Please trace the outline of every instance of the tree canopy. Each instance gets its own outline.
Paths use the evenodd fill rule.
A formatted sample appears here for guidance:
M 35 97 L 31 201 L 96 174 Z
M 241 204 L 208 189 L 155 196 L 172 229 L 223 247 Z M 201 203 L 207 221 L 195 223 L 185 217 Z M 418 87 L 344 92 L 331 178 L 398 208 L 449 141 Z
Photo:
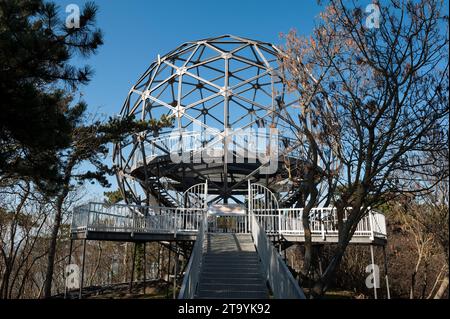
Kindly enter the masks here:
M 0 95 L 2 99 L 0 106 L 0 178 L 4 182 L 11 178 L 28 178 L 43 186 L 49 181 L 56 182 L 60 176 L 58 157 L 58 152 L 72 143 L 72 130 L 76 126 L 85 107 L 82 102 L 76 105 L 71 104 L 78 86 L 89 82 L 93 71 L 87 66 L 76 66 L 71 60 L 76 54 L 84 58 L 96 53 L 99 47 L 103 43 L 101 31 L 95 27 L 96 6 L 88 2 L 81 11 L 79 28 L 69 28 L 61 21 L 57 6 L 53 3 L 40 0 L 6 0 L 0 2 L 0 59 L 2 63 L 0 74 Z

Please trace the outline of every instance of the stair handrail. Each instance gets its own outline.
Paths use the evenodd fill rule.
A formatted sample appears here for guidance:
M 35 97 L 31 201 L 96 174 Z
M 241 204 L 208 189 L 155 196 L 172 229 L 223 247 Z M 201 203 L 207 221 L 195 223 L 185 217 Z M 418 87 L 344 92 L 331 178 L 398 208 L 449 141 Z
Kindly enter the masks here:
M 194 299 L 199 280 L 200 269 L 203 255 L 203 244 L 205 236 L 207 229 L 207 211 L 205 210 L 199 227 L 196 240 L 193 248 L 191 254 L 185 273 L 180 291 L 177 299 Z
M 272 290 L 274 297 L 278 299 L 306 299 L 305 295 L 302 289 L 301 289 L 278 252 L 272 244 L 267 236 L 265 231 L 259 224 L 252 210 L 249 213 L 251 225 L 251 229 L 252 237 L 263 267 L 263 271 Z

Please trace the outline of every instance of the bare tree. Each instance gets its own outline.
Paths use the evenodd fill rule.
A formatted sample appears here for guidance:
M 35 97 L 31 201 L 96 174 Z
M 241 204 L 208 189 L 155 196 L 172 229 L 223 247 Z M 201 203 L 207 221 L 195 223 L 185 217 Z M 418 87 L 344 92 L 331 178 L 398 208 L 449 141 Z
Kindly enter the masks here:
M 0 298 L 19 298 L 23 295 L 26 283 L 29 279 L 35 264 L 46 255 L 47 249 L 37 252 L 37 248 L 41 243 L 41 237 L 44 231 L 48 215 L 48 204 L 44 202 L 40 196 L 30 184 L 31 183 L 23 181 L 8 187 L 2 188 L 1 192 L 0 221 L 0 250 L 3 269 L 0 269 L 1 278 L 0 293 Z
M 378 29 L 368 26 L 362 9 L 354 1 L 349 5 L 340 0 L 330 0 L 311 38 L 299 39 L 292 31 L 286 38 L 286 55 L 283 62 L 285 73 L 290 85 L 309 101 L 314 101 L 314 109 L 318 122 L 323 124 L 322 130 L 329 138 L 315 139 L 322 142 L 338 161 L 337 173 L 326 167 L 323 179 L 332 178 L 335 182 L 328 188 L 337 211 L 338 244 L 329 264 L 315 285 L 312 294 L 318 296 L 323 294 L 331 282 L 358 223 L 371 207 L 376 207 L 403 194 L 421 194 L 429 191 L 448 174 L 448 163 L 437 160 L 437 153 L 448 149 L 448 19 L 442 15 L 442 3 L 436 0 L 423 0 L 415 2 L 391 0 L 387 6 L 377 4 L 380 10 L 380 21 Z M 304 103 L 305 98 L 300 97 L 300 107 L 308 110 L 313 103 Z M 315 196 L 310 196 L 309 201 L 316 202 Z M 306 125 L 300 121 L 304 133 Z

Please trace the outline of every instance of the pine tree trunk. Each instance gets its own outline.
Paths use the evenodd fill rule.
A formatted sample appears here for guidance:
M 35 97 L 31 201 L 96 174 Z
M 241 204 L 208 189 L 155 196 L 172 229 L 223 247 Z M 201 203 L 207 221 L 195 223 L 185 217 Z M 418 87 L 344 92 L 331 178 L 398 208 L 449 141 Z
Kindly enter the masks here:
M 50 239 L 48 255 L 48 261 L 45 279 L 44 292 L 44 298 L 50 298 L 51 296 L 52 282 L 54 270 L 54 263 L 56 255 L 56 250 L 58 235 L 61 223 L 62 217 L 62 200 L 58 198 L 55 217 Z

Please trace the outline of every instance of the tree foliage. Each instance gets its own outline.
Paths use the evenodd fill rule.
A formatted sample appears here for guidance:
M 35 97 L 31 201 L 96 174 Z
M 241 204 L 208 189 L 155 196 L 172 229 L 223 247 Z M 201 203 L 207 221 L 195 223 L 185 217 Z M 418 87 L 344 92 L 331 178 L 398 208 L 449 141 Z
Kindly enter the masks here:
M 93 71 L 87 66 L 77 67 L 70 61 L 76 54 L 86 57 L 96 53 L 102 43 L 102 32 L 95 27 L 96 6 L 88 2 L 80 14 L 80 28 L 67 28 L 60 19 L 57 6 L 53 3 L 40 0 L 6 0 L 0 2 L 0 60 L 2 64 L 0 75 L 0 94 L 2 101 L 0 108 L 0 177 L 4 180 L 10 178 L 28 178 L 43 186 L 49 181 L 56 182 L 59 177 L 58 151 L 70 145 L 72 141 L 71 134 L 83 105 L 71 107 L 72 96 L 79 84 L 87 84 Z

